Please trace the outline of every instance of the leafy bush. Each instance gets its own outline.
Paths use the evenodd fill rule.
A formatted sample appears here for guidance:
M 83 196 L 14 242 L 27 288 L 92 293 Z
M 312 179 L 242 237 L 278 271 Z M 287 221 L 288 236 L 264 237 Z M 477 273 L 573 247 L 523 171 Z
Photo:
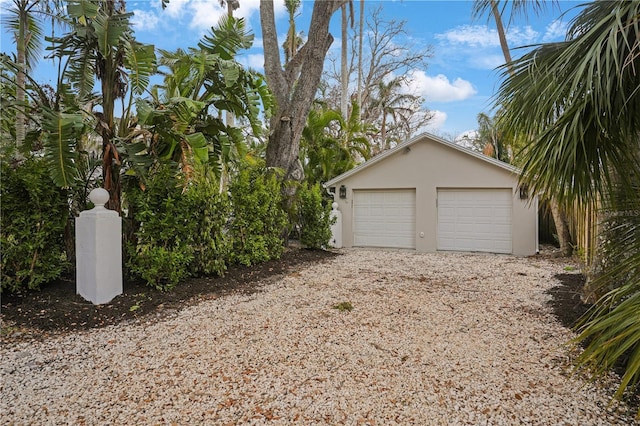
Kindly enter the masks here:
M 27 289 L 37 289 L 43 284 L 59 277 L 68 265 L 64 250 L 63 235 L 68 216 L 67 193 L 56 186 L 51 179 L 47 168 L 42 160 L 30 158 L 16 168 L 8 165 L 6 161 L 2 162 L 2 177 L 0 187 L 1 200 L 0 243 L 2 247 L 1 270 L 1 289 L 16 292 Z
M 251 166 L 244 163 L 230 185 L 231 200 L 233 213 L 229 229 L 232 241 L 232 261 L 249 266 L 261 262 L 281 257 L 283 249 L 283 240 L 282 236 L 287 224 L 286 214 L 282 207 L 281 185 L 275 173 L 260 166 Z
M 322 191 L 319 183 L 311 186 L 302 185 L 298 192 L 299 201 L 300 240 L 302 244 L 309 248 L 318 249 L 326 247 L 332 236 L 331 229 L 332 220 L 330 203 L 323 201 Z
M 202 274 L 222 274 L 226 267 L 227 244 L 223 229 L 228 212 L 226 199 L 215 192 L 214 186 L 205 181 L 189 183 L 185 188 L 180 177 L 168 166 L 162 166 L 151 174 L 145 189 L 134 188 L 127 191 L 126 196 L 129 217 L 133 219 L 134 226 L 133 237 L 127 244 L 127 266 L 130 272 L 146 281 L 148 285 L 164 290 L 172 288 L 189 275 Z
M 227 261 L 229 255 L 230 243 L 225 229 L 228 219 L 230 206 L 227 194 L 220 194 L 217 183 L 203 178 L 195 183 L 185 194 L 186 202 L 194 230 L 191 236 L 191 245 L 194 250 L 194 258 L 192 264 L 192 273 L 196 275 L 222 275 L 226 269 Z

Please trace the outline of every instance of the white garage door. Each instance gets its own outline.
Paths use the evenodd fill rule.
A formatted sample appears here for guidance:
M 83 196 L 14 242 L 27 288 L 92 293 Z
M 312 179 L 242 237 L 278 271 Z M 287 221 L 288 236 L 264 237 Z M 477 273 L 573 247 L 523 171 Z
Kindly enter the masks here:
M 512 253 L 512 195 L 510 189 L 438 189 L 437 193 L 438 201 L 437 250 L 464 251 L 476 251 L 498 253 Z
M 353 220 L 354 246 L 369 247 L 415 248 L 415 190 L 356 190 L 353 194 Z

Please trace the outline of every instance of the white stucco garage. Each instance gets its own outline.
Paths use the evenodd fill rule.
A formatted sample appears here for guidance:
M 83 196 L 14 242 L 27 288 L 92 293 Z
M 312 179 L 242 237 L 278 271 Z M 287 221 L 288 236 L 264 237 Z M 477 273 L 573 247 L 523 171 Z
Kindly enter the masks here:
M 537 198 L 522 194 L 518 185 L 518 169 L 507 164 L 428 134 L 423 134 L 396 146 L 353 169 L 325 183 L 325 187 L 335 189 L 334 198 L 342 215 L 342 245 L 346 247 L 382 247 L 414 249 L 420 252 L 449 251 L 473 251 L 522 255 L 533 255 L 538 251 L 537 226 Z

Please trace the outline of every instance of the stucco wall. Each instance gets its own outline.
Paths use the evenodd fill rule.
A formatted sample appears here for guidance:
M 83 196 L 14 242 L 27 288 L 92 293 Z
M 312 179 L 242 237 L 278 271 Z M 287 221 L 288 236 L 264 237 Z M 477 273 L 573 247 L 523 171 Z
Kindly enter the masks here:
M 403 148 L 383 159 L 333 184 L 336 188 L 335 199 L 342 213 L 343 225 L 343 245 L 350 248 L 353 244 L 353 191 L 361 189 L 401 189 L 416 188 L 416 250 L 420 252 L 436 252 L 437 205 L 436 201 L 438 188 L 509 188 L 513 194 L 512 227 L 512 249 L 514 255 L 528 255 L 535 254 L 537 250 L 537 200 L 521 200 L 518 193 L 517 177 L 513 172 L 441 143 L 422 138 L 411 144 L 408 149 Z M 347 198 L 339 199 L 338 188 L 341 184 L 347 187 Z M 424 232 L 424 237 L 420 237 L 420 232 Z

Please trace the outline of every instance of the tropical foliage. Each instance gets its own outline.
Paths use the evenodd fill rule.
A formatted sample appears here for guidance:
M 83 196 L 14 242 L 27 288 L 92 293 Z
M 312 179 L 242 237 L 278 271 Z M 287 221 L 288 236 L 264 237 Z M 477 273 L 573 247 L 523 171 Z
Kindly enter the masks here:
M 331 215 L 331 206 L 329 201 L 323 196 L 323 192 L 319 184 L 311 185 L 307 184 L 302 186 L 298 192 L 299 201 L 299 205 L 298 209 L 299 213 L 300 241 L 305 247 L 312 249 L 319 249 L 326 248 L 332 236 L 331 229 L 332 222 Z
M 640 229 L 638 221 L 640 209 L 640 91 L 640 76 L 637 71 L 640 66 L 640 2 L 594 2 L 586 5 L 572 23 L 566 41 L 542 45 L 512 63 L 513 73 L 505 69 L 505 79 L 496 102 L 504 106 L 503 122 L 517 130 L 532 142 L 527 146 L 523 166 L 523 181 L 535 192 L 546 192 L 564 204 L 600 201 L 603 206 L 604 225 L 600 253 L 604 266 L 595 283 L 605 292 L 582 323 L 577 341 L 587 343 L 586 349 L 578 359 L 578 367 L 590 369 L 596 376 L 621 363 L 625 371 L 617 396 L 621 396 L 627 387 L 636 387 L 640 381 L 640 321 L 638 314 L 640 295 Z
M 228 254 L 228 242 L 224 230 L 228 213 L 228 202 L 226 194 L 220 194 L 217 190 L 218 186 L 215 178 L 205 179 L 206 173 L 196 182 L 186 182 L 185 173 L 176 173 L 167 163 L 159 166 L 150 173 L 145 189 L 133 188 L 126 192 L 126 205 L 131 219 L 130 224 L 133 228 L 133 237 L 127 242 L 127 264 L 131 273 L 141 278 L 150 285 L 163 290 L 171 289 L 187 276 L 205 274 L 221 275 L 226 268 L 226 261 Z
M 0 183 L 0 244 L 2 248 L 0 279 L 2 291 L 8 290 L 14 292 L 38 289 L 41 285 L 59 277 L 68 265 L 64 251 L 63 236 L 68 217 L 67 193 L 54 185 L 50 178 L 45 164 L 41 159 L 29 158 L 16 167 L 3 160 L 1 167 L 2 179 Z
M 354 102 L 348 120 L 344 120 L 340 112 L 329 109 L 323 103 L 316 103 L 315 107 L 310 111 L 302 136 L 300 157 L 303 164 L 306 181 L 312 184 L 325 182 L 332 178 L 353 168 L 360 162 L 369 158 L 370 154 L 370 144 L 366 134 L 371 128 L 358 119 L 359 109 L 358 105 Z
M 145 149 L 162 161 L 176 161 L 189 176 L 194 164 L 211 164 L 220 176 L 223 166 L 241 159 L 248 154 L 246 130 L 229 125 L 224 121 L 223 112 L 231 112 L 237 120 L 244 120 L 248 123 L 250 132 L 255 137 L 260 136 L 262 131 L 261 115 L 269 112 L 273 105 L 270 93 L 261 75 L 243 68 L 235 59 L 239 50 L 248 48 L 252 43 L 254 36 L 246 31 L 244 20 L 223 17 L 218 26 L 213 28 L 201 41 L 198 49 L 193 48 L 171 52 L 161 50 L 159 65 L 165 81 L 152 89 L 153 100 L 139 100 L 137 104 L 138 124 L 142 126 L 142 131 L 132 134 L 130 140 L 139 140 L 144 135 L 144 144 L 137 149 Z
M 103 185 L 110 193 L 109 208 L 121 211 L 121 184 L 120 180 L 122 161 L 117 145 L 118 137 L 124 136 L 130 130 L 133 97 L 144 93 L 155 70 L 155 53 L 153 45 L 146 45 L 136 42 L 130 20 L 132 13 L 127 13 L 124 1 L 72 0 L 67 3 L 67 13 L 71 30 L 59 37 L 47 38 L 52 44 L 52 56 L 65 61 L 61 82 L 70 86 L 78 96 L 78 105 L 100 104 L 100 110 L 86 110 L 95 122 L 95 128 L 102 142 L 102 169 Z M 62 175 L 69 176 L 73 173 L 73 162 L 70 158 L 76 153 L 68 146 L 60 146 L 59 152 L 61 160 L 56 166 Z M 125 99 L 128 94 L 128 98 L 120 118 L 116 119 L 115 111 L 116 101 Z M 100 93 L 97 98 L 93 93 L 96 80 L 100 82 Z M 68 120 L 78 120 L 77 113 Z
M 232 262 L 242 264 L 247 266 L 272 259 L 279 258 L 283 250 L 283 244 L 287 221 L 287 216 L 282 207 L 283 203 L 281 188 L 281 178 L 272 170 L 268 170 L 261 164 L 244 164 L 240 169 L 230 184 L 231 202 L 233 212 L 229 225 L 229 233 L 232 240 Z

